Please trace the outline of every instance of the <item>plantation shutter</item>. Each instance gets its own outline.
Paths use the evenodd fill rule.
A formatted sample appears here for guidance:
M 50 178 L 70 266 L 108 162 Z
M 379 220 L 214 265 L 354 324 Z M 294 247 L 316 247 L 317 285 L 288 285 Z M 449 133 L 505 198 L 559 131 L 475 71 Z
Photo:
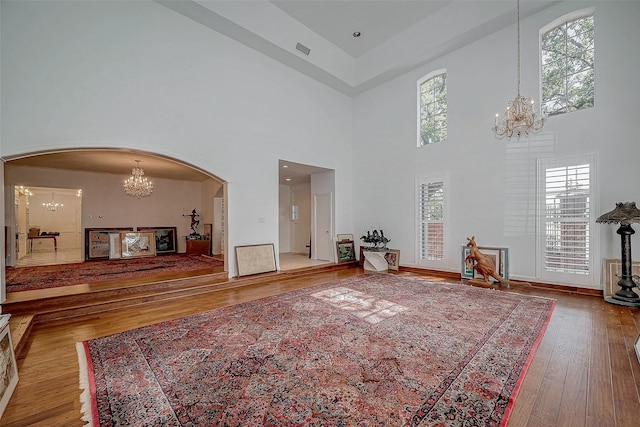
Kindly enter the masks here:
M 420 258 L 427 260 L 442 260 L 444 256 L 444 226 L 445 220 L 444 216 L 445 206 L 444 181 L 421 183 L 419 187 L 420 236 Z
M 590 164 L 585 164 L 550 168 L 545 169 L 546 180 L 545 185 L 545 242 L 544 265 L 545 270 L 549 271 L 574 274 L 589 274 L 589 251 L 590 189 Z

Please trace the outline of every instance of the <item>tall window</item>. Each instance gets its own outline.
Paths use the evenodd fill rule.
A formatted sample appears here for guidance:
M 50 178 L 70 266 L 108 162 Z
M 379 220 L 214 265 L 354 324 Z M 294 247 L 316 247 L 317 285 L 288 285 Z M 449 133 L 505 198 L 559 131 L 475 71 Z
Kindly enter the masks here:
M 561 24 L 553 23 L 553 28 L 546 28 L 542 30 L 541 43 L 541 62 L 542 110 L 545 115 L 555 115 L 592 107 L 594 106 L 595 84 L 594 57 L 594 26 L 593 11 L 589 10 L 582 13 L 592 13 L 588 16 L 574 17 L 569 19 L 561 18 Z
M 426 76 L 418 82 L 418 146 L 421 146 L 437 142 L 444 141 L 447 137 L 447 101 L 446 72 L 442 69 Z
M 541 277 L 553 278 L 556 273 L 565 277 L 573 275 L 574 280 L 566 280 L 572 282 L 584 280 L 584 276 L 591 274 L 590 222 L 592 214 L 591 205 L 592 196 L 591 183 L 592 166 L 593 160 L 589 158 L 582 158 L 543 163 L 541 170 L 544 178 L 543 199 L 543 234 L 544 253 Z
M 444 241 L 446 213 L 445 182 L 444 177 L 419 177 L 417 181 L 418 233 L 418 251 L 420 260 L 435 261 L 442 261 L 444 258 Z

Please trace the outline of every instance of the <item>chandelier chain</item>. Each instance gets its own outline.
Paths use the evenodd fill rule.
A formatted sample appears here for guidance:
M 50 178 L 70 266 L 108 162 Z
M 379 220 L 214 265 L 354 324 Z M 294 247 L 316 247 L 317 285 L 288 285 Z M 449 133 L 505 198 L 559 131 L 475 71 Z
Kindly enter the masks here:
M 527 136 L 532 132 L 537 132 L 541 130 L 545 121 L 544 117 L 537 116 L 533 99 L 529 97 L 521 96 L 520 91 L 521 80 L 520 15 L 520 0 L 517 0 L 517 36 L 516 40 L 517 44 L 517 94 L 516 98 L 509 102 L 506 110 L 503 119 L 499 121 L 499 114 L 496 114 L 495 123 L 492 129 L 497 138 L 505 137 L 509 139 L 514 136 L 518 138 L 521 136 Z
M 521 70 L 521 64 L 520 41 L 520 1 L 518 0 L 517 3 L 517 95 L 520 96 Z

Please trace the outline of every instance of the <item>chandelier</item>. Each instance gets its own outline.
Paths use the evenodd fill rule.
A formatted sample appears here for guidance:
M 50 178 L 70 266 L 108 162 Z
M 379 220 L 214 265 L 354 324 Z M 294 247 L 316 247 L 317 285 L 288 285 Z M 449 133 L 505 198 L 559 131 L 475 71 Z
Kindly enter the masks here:
M 144 173 L 143 169 L 139 167 L 140 161 L 136 160 L 137 166 L 132 169 L 132 176 L 125 180 L 123 185 L 125 193 L 129 195 L 137 197 L 137 198 L 144 197 L 151 195 L 153 190 L 153 186 L 152 182 L 145 177 L 143 177 Z
M 51 202 L 47 203 L 42 203 L 43 208 L 51 212 L 55 212 L 59 210 L 63 210 L 64 206 L 63 204 L 59 203 L 54 200 L 54 193 L 52 193 Z
M 525 97 L 520 94 L 520 0 L 517 3 L 517 95 L 515 99 L 509 102 L 503 119 L 499 121 L 499 114 L 496 114 L 493 130 L 497 138 L 505 137 L 509 139 L 515 135 L 517 137 L 524 136 L 528 136 L 530 132 L 536 132 L 542 129 L 545 120 L 542 116 L 537 116 L 533 99 L 529 97 Z

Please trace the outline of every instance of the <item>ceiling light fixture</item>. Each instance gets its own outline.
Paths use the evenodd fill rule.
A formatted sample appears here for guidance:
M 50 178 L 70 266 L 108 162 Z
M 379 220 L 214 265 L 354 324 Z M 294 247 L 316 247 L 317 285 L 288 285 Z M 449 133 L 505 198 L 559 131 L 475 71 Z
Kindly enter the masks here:
M 515 135 L 517 137 L 524 136 L 528 136 L 530 132 L 537 132 L 542 129 L 545 119 L 539 115 L 537 118 L 533 98 L 521 96 L 520 91 L 520 0 L 517 3 L 517 95 L 515 99 L 509 102 L 503 119 L 499 122 L 499 114 L 496 114 L 493 130 L 497 138 L 505 137 L 509 139 Z
M 132 169 L 132 176 L 125 180 L 123 185 L 125 193 L 129 195 L 137 197 L 137 198 L 149 196 L 151 195 L 153 190 L 153 186 L 152 182 L 145 177 L 143 177 L 144 173 L 143 169 L 139 167 L 140 161 L 136 159 L 137 166 Z
M 354 39 L 355 38 L 359 38 L 361 36 L 361 32 L 357 31 L 356 30 L 353 34 Z
M 64 205 L 60 203 L 57 203 L 54 199 L 54 193 L 52 193 L 51 202 L 47 203 L 42 203 L 43 208 L 51 212 L 55 212 L 59 210 L 63 210 L 64 209 Z

